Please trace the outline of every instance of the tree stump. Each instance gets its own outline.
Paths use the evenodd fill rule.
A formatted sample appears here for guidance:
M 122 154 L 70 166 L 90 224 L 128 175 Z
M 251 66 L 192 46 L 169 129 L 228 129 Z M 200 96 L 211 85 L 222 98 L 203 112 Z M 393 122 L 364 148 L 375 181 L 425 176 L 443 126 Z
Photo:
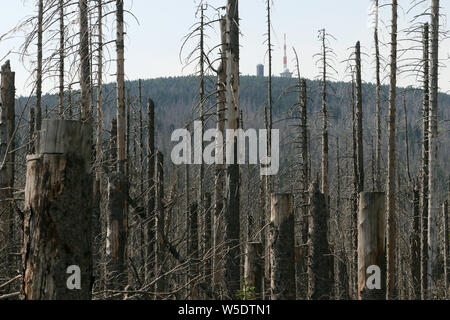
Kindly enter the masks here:
M 25 194 L 24 250 L 23 257 L 24 268 L 23 291 L 24 298 L 28 300 L 91 300 L 92 274 L 92 253 L 91 240 L 92 180 L 90 163 L 92 130 L 90 126 L 76 121 L 49 120 L 43 122 L 42 129 L 38 134 L 36 155 L 27 156 L 27 172 Z M 71 266 L 79 266 L 81 287 L 69 289 Z

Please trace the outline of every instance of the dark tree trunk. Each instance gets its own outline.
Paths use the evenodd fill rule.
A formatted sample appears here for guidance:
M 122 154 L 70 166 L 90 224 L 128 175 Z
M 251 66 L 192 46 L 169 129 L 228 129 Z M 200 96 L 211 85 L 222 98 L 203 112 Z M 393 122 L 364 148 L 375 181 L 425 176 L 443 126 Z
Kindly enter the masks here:
M 271 300 L 295 300 L 296 296 L 295 277 L 295 239 L 294 226 L 293 197 L 289 194 L 272 194 L 271 199 L 271 214 L 269 244 L 270 255 L 271 287 Z

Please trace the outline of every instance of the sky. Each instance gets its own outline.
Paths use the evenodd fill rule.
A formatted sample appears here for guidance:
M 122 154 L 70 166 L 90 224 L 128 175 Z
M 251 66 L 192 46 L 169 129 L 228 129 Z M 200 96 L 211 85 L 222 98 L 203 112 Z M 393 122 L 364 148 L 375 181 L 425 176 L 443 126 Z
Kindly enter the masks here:
M 283 46 L 283 34 L 287 33 L 288 59 L 289 69 L 294 70 L 294 57 L 292 46 L 299 52 L 302 76 L 313 79 L 320 74 L 313 56 L 321 50 L 317 35 L 319 29 L 325 28 L 334 38 L 330 43 L 336 54 L 334 65 L 338 73 L 333 77 L 337 80 L 349 81 L 344 60 L 348 58 L 357 40 L 361 41 L 363 56 L 363 81 L 374 82 L 373 37 L 373 24 L 370 16 L 371 0 L 273 0 L 272 16 L 273 58 L 273 71 L 276 76 L 282 72 Z M 125 6 L 133 15 L 127 14 L 125 18 L 127 22 L 126 53 L 126 75 L 129 80 L 185 75 L 193 74 L 193 69 L 184 67 L 179 55 L 184 36 L 189 32 L 191 26 L 198 21 L 195 16 L 198 0 L 125 0 Z M 260 63 L 265 64 L 267 73 L 268 59 L 266 54 L 267 48 L 265 43 L 266 23 L 265 0 L 240 0 L 241 34 L 241 74 L 253 76 L 256 72 L 256 65 Z M 7 52 L 18 50 L 23 40 L 23 36 L 0 40 L 0 64 L 6 59 L 10 59 L 13 70 L 16 71 L 16 85 L 18 94 L 29 95 L 30 85 L 29 74 L 21 65 L 17 54 Z M 36 14 L 35 0 L 0 0 L 2 4 L 2 12 L 8 12 L 0 20 L 0 36 L 10 30 L 23 18 Z M 390 7 L 384 6 L 380 13 L 384 24 L 380 25 L 381 40 L 387 45 L 382 48 L 382 54 L 388 59 L 388 31 L 390 15 Z M 414 13 L 406 13 L 412 0 L 399 0 L 399 29 L 402 30 L 408 26 Z M 440 87 L 442 91 L 450 91 L 450 71 L 445 67 L 441 67 Z M 450 40 L 443 40 L 440 44 L 442 60 L 444 64 L 450 53 Z M 419 85 L 414 77 L 400 76 L 399 86 Z M 218 42 L 218 28 L 208 31 L 209 43 L 213 45 Z M 448 15 L 450 8 L 450 0 L 441 1 L 442 15 Z M 223 6 L 226 0 L 209 0 L 210 5 L 217 7 Z M 56 83 L 52 80 L 47 80 L 43 89 L 49 91 Z M 114 26 L 112 23 L 107 32 L 110 37 L 114 35 Z M 447 29 L 446 19 L 442 19 L 442 27 Z M 405 33 L 401 31 L 399 39 L 407 37 Z M 110 67 L 110 74 L 114 73 L 114 67 Z M 401 42 L 400 49 L 407 43 Z M 388 68 L 383 75 L 388 76 Z M 114 55 L 113 45 L 110 53 Z M 423 10 L 424 4 L 417 9 Z

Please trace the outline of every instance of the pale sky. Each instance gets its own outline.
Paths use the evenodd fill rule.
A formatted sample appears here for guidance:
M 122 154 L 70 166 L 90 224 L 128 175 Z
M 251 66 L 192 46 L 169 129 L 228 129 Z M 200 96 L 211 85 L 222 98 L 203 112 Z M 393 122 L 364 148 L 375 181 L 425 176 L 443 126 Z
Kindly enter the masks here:
M 294 67 L 292 47 L 295 47 L 300 56 L 303 76 L 312 79 L 318 75 L 318 70 L 315 65 L 313 55 L 319 52 L 320 46 L 317 36 L 319 29 L 324 28 L 337 39 L 330 42 L 337 56 L 335 66 L 339 73 L 335 79 L 345 81 L 349 79 L 345 72 L 345 63 L 340 62 L 348 58 L 351 48 L 360 39 L 363 52 L 367 54 L 363 59 L 363 79 L 367 82 L 374 82 L 373 56 L 373 28 L 369 14 L 372 0 L 273 0 L 272 33 L 274 46 L 273 61 L 274 74 L 278 75 L 282 70 L 283 44 L 283 34 L 287 33 L 288 43 L 288 62 L 291 72 Z M 162 1 L 144 0 L 125 0 L 125 6 L 137 17 L 138 22 L 130 15 L 125 15 L 128 22 L 126 44 L 126 74 L 128 79 L 151 78 L 192 74 L 192 69 L 188 68 L 184 70 L 179 58 L 179 52 L 183 38 L 189 31 L 190 26 L 197 21 L 195 17 L 197 0 L 166 0 Z M 255 75 L 257 63 L 265 63 L 267 75 L 267 62 L 265 41 L 266 23 L 265 0 L 240 0 L 241 31 L 241 74 Z M 0 21 L 0 36 L 11 29 L 24 17 L 36 14 L 35 0 L 0 0 L 3 15 Z M 7 58 L 11 60 L 12 67 L 16 73 L 18 94 L 29 94 L 29 75 L 21 65 L 16 54 L 10 54 Z M 19 49 L 23 37 L 0 41 L 0 63 L 4 62 L 6 53 Z M 411 0 L 399 0 L 400 29 L 405 29 L 414 13 L 407 14 Z M 381 39 L 387 43 L 389 39 L 386 29 L 389 25 L 390 6 L 381 9 L 381 17 L 385 23 L 380 25 Z M 446 68 L 441 68 L 440 86 L 442 91 L 450 91 L 450 71 Z M 444 64 L 450 53 L 450 40 L 441 41 L 441 56 Z M 398 85 L 416 85 L 414 77 L 401 78 Z M 450 8 L 450 1 L 442 0 L 442 15 L 448 15 Z M 226 0 L 209 0 L 212 6 L 219 7 L 225 4 Z M 216 43 L 218 32 L 210 31 L 211 38 L 210 43 Z M 43 87 L 47 89 L 55 85 L 53 80 L 47 80 Z M 107 37 L 114 34 L 113 23 L 107 32 Z M 382 49 L 383 55 L 388 59 L 388 47 Z M 447 29 L 447 19 L 442 19 L 443 28 Z M 400 32 L 399 39 L 406 38 L 405 33 Z M 110 50 L 113 58 L 115 54 L 113 45 Z M 114 73 L 114 64 L 109 72 Z M 401 46 L 408 47 L 404 41 Z

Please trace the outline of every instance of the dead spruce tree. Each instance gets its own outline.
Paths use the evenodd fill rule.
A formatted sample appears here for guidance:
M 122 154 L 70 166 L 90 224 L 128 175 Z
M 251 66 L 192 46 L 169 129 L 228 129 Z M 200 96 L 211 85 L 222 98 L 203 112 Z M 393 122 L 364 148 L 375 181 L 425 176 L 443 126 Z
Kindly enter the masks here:
M 431 292 L 436 289 L 442 273 L 442 268 L 439 261 L 439 217 L 440 207 L 438 185 L 439 187 L 438 166 L 438 95 L 439 85 L 438 81 L 439 71 L 439 24 L 440 0 L 431 0 L 431 27 L 430 82 L 430 108 L 429 119 L 430 123 L 429 140 L 429 188 L 428 240 L 428 290 Z M 429 298 L 435 298 L 431 294 Z
M 13 255 L 15 249 L 14 240 L 16 231 L 14 227 L 14 211 L 13 207 L 15 172 L 15 155 L 16 151 L 15 138 L 16 129 L 15 120 L 16 115 L 15 110 L 15 72 L 12 72 L 9 59 L 1 68 L 0 93 L 0 238 L 1 258 L 5 264 L 6 273 L 6 277 L 10 279 L 14 277 L 14 273 L 17 267 L 17 262 Z
M 237 162 L 238 153 L 237 144 L 237 137 L 235 136 L 231 146 L 227 145 L 227 155 L 230 151 L 234 156 L 233 164 L 227 164 L 226 177 L 225 194 L 226 199 L 224 221 L 224 267 L 223 284 L 225 291 L 226 299 L 233 299 L 240 287 L 240 247 L 239 243 L 240 233 L 240 193 L 239 178 L 240 174 Z M 229 130 L 237 130 L 239 126 L 239 87 L 240 83 L 239 64 L 239 4 L 238 0 L 227 0 L 226 26 L 227 34 L 227 48 L 226 52 L 227 62 L 227 78 L 225 127 Z
M 386 192 L 387 198 L 387 299 L 393 299 L 397 298 L 396 281 L 396 255 L 397 229 L 396 224 L 397 220 L 396 213 L 397 208 L 396 205 L 396 121 L 396 96 L 397 74 L 397 6 L 398 8 L 397 0 L 392 0 L 391 40 L 390 75 L 389 106 L 388 131 L 388 167 Z

